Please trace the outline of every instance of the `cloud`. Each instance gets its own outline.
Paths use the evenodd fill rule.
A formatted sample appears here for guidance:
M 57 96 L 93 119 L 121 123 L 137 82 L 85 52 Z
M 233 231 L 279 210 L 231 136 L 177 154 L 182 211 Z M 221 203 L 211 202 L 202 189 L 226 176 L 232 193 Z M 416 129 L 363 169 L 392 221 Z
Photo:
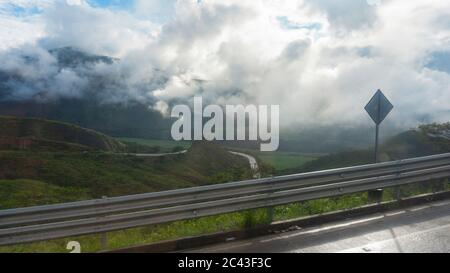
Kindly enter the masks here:
M 175 1 L 136 1 L 132 10 L 109 9 L 90 5 L 87 1 L 80 5 L 70 5 L 63 1 L 57 1 L 46 6 L 41 13 L 23 18 L 8 15 L 4 22 L 0 19 L 0 33 L 7 33 L 6 26 L 18 24 L 9 34 L 19 42 L 4 47 L 0 61 L 20 55 L 18 51 L 35 46 L 41 52 L 51 48 L 72 46 L 90 53 L 117 57 L 121 60 L 111 64 L 99 63 L 86 67 L 60 69 L 51 58 L 42 53 L 38 57 L 48 61 L 40 61 L 39 66 L 49 65 L 42 75 L 33 75 L 34 66 L 20 61 L 8 61 L 30 83 L 16 92 L 22 96 L 35 93 L 46 86 L 43 82 L 46 77 L 59 88 L 46 88 L 56 96 L 81 96 L 83 87 L 93 89 L 106 101 L 115 102 L 133 99 L 142 101 L 163 112 L 173 103 L 189 100 L 195 95 L 202 95 L 206 101 L 224 104 L 248 103 L 280 105 L 282 124 L 330 124 L 343 123 L 362 124 L 371 122 L 363 108 L 375 91 L 381 88 L 395 105 L 395 110 L 386 122 L 406 127 L 422 122 L 450 120 L 450 75 L 445 57 L 450 45 L 450 3 L 443 1 L 412 0 L 407 2 L 399 0 L 382 1 L 376 5 L 360 0 L 335 1 L 317 0 L 278 1 L 270 0 L 240 1 L 200 1 Z M 36 25 L 36 31 L 21 31 L 22 24 Z M 10 50 L 28 41 L 35 41 L 20 49 Z M 92 83 L 92 79 L 100 78 L 101 82 Z
M 171 19 L 175 9 L 176 0 L 167 0 L 163 1 L 155 0 L 136 0 L 134 6 L 134 10 L 137 15 L 142 17 L 146 17 L 150 19 L 159 23 L 165 22 Z
M 152 22 L 138 20 L 128 13 L 121 11 L 113 11 L 108 9 L 94 8 L 86 4 L 68 4 L 64 2 L 57 2 L 51 7 L 44 11 L 42 15 L 45 26 L 46 36 L 40 43 L 47 48 L 52 48 L 60 46 L 72 46 L 93 53 L 108 55 L 119 57 L 132 50 L 141 48 L 148 43 L 152 36 L 152 32 L 157 28 Z
M 335 28 L 353 29 L 357 29 L 370 26 L 377 20 L 376 12 L 376 7 L 379 5 L 374 5 L 372 0 L 343 0 L 339 1 L 321 0 L 306 0 L 307 4 L 315 10 L 324 14 L 327 18 L 331 26 Z

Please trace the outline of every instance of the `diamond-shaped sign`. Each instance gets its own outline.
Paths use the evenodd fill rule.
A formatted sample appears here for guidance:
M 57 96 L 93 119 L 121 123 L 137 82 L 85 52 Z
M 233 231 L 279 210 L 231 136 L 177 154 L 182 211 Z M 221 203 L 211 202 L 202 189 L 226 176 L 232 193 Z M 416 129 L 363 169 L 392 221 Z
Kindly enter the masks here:
M 365 108 L 369 115 L 376 124 L 379 125 L 387 116 L 392 110 L 394 107 L 392 104 L 386 97 L 382 92 L 381 90 L 378 90 L 372 98 Z

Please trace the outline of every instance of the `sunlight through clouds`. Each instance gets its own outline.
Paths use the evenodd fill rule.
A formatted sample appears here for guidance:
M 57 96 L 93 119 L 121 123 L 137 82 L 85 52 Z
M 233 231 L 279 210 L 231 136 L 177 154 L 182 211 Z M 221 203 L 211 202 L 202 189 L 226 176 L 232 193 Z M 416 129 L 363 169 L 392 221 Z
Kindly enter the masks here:
M 426 121 L 440 121 L 450 117 L 450 75 L 446 69 L 450 65 L 436 60 L 437 55 L 443 61 L 450 52 L 450 2 L 417 0 L 403 1 L 347 0 L 343 1 L 313 0 L 198 1 L 190 0 L 168 1 L 135 1 L 126 5 L 120 1 L 98 1 L 70 0 L 25 1 L 0 1 L 0 15 L 1 59 L 16 54 L 23 54 L 32 46 L 46 50 L 70 46 L 91 54 L 106 55 L 120 59 L 111 65 L 102 65 L 65 74 L 59 81 L 70 80 L 68 92 L 58 92 L 59 96 L 70 93 L 75 81 L 79 78 L 81 87 L 86 73 L 106 75 L 122 80 L 120 88 L 104 95 L 116 99 L 133 98 L 146 101 L 155 109 L 163 109 L 174 101 L 185 100 L 199 94 L 216 103 L 236 103 L 281 104 L 282 124 L 299 123 L 365 122 L 366 118 L 357 108 L 364 104 L 374 91 L 381 87 L 396 106 L 391 119 L 403 127 Z M 14 6 L 34 12 L 14 12 Z

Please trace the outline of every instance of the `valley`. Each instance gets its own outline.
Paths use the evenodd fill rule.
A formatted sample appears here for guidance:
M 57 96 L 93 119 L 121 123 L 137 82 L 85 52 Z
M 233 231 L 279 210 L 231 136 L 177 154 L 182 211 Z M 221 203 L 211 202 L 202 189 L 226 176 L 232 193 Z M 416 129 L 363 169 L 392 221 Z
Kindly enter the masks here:
M 0 149 L 0 209 L 56 203 L 133 194 L 220 183 L 251 178 L 252 172 L 246 159 L 230 154 L 225 150 L 211 143 L 203 142 L 195 142 L 189 147 L 185 142 L 184 147 L 189 149 L 186 153 L 155 157 L 136 156 L 129 151 L 126 144 L 102 134 L 67 124 L 35 119 L 21 119 L 6 117 L 0 117 L 0 128 L 9 128 L 0 131 L 0 138 L 20 139 L 22 144 L 30 141 L 31 145 L 13 145 L 4 142 Z M 162 151 L 171 145 L 166 143 L 165 148 L 157 148 Z M 53 133 L 56 125 L 58 134 Z M 145 146 L 140 151 L 145 150 Z

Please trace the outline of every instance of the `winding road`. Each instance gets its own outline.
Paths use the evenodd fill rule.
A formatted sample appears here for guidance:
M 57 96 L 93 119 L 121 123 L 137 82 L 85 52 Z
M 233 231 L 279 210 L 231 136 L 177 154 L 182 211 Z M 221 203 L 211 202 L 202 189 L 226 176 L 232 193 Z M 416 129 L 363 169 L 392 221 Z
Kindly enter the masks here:
M 250 163 L 250 167 L 254 172 L 254 178 L 256 179 L 261 178 L 261 175 L 259 171 L 259 167 L 256 158 L 250 155 L 242 153 L 237 152 L 229 151 L 229 153 L 246 158 L 249 162 Z
M 254 178 L 256 179 L 261 178 L 261 175 L 259 171 L 259 166 L 257 161 L 256 158 L 250 155 L 242 153 L 231 151 L 228 152 L 234 155 L 246 158 L 249 162 L 251 170 L 254 172 Z M 119 155 L 126 156 L 147 157 L 160 157 L 178 155 L 185 154 L 189 151 L 186 150 L 181 151 L 173 153 L 160 153 L 154 154 L 134 153 L 120 153 L 116 155 Z

